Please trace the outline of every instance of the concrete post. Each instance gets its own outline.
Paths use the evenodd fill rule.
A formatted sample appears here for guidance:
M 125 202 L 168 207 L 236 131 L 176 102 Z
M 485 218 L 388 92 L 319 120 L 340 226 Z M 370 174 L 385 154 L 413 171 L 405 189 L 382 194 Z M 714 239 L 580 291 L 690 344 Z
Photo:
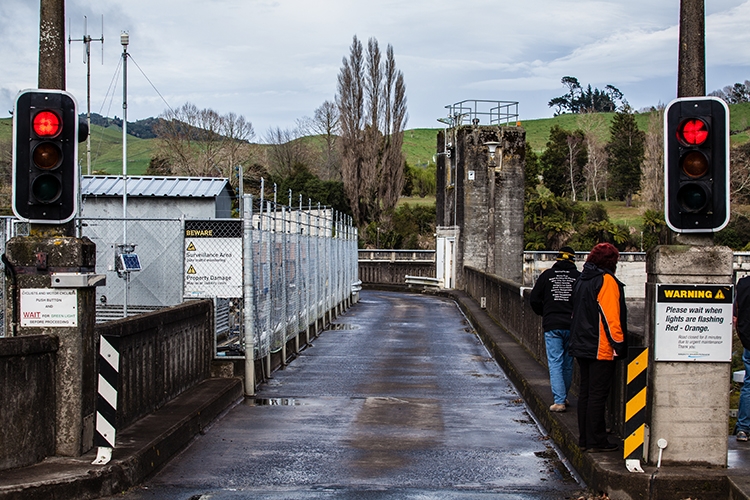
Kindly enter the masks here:
M 653 361 L 656 331 L 656 284 L 732 284 L 732 250 L 726 247 L 702 247 L 683 245 L 657 246 L 647 257 L 646 310 L 646 345 L 650 346 L 649 388 L 650 402 L 649 408 L 650 436 L 648 448 L 649 463 L 655 464 L 658 453 L 657 440 L 667 439 L 668 447 L 664 450 L 663 463 L 726 466 L 727 460 L 730 362 L 700 362 L 696 361 L 676 362 Z
M 502 127 L 498 136 L 500 143 L 496 154 L 494 180 L 495 187 L 494 202 L 495 223 L 494 228 L 494 273 L 517 283 L 523 283 L 524 185 L 525 145 L 525 129 L 518 127 Z
M 95 287 L 75 288 L 52 288 L 52 273 L 95 273 L 96 245 L 87 238 L 30 236 L 12 238 L 6 245 L 6 266 L 10 266 L 15 275 L 15 280 L 6 280 L 8 284 L 6 307 L 7 331 L 15 335 L 50 335 L 59 338 L 59 349 L 57 355 L 55 418 L 56 422 L 56 454 L 60 456 L 80 456 L 93 446 L 94 418 L 96 395 Z

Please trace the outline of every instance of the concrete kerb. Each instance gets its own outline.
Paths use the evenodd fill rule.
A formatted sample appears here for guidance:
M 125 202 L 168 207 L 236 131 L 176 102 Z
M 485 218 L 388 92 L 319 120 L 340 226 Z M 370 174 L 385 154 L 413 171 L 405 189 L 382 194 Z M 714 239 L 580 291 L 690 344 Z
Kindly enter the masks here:
M 138 484 L 157 471 L 223 412 L 243 397 L 242 382 L 238 378 L 226 379 L 209 379 L 182 394 L 157 411 L 145 417 L 118 434 L 112 462 L 104 466 L 90 465 L 96 456 L 96 449 L 78 458 L 52 457 L 32 466 L 0 472 L 0 500 L 20 500 L 91 499 L 120 493 Z
M 621 451 L 606 453 L 583 453 L 577 445 L 576 399 L 571 397 L 572 410 L 564 413 L 555 413 L 548 411 L 552 401 L 547 370 L 502 327 L 493 320 L 476 302 L 463 292 L 452 290 L 440 292 L 455 300 L 470 321 L 485 345 L 519 391 L 530 409 L 590 489 L 596 492 L 604 492 L 613 500 L 633 500 L 662 499 L 668 500 L 729 498 L 733 499 L 747 499 L 748 495 L 741 491 L 743 481 L 731 481 L 726 469 L 697 466 L 664 467 L 660 469 L 642 464 L 645 473 L 631 473 L 627 471 Z

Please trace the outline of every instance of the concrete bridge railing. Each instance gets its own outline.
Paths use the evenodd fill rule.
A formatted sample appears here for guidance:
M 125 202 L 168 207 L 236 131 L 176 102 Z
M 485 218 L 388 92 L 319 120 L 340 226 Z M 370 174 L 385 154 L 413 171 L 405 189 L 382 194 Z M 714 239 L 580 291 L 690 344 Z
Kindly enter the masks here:
M 189 388 L 210 377 L 213 354 L 213 304 L 211 300 L 187 301 L 189 302 L 154 312 L 109 322 L 96 326 L 97 339 L 104 335 L 117 338 L 120 352 L 120 365 L 117 418 L 117 429 L 122 429 L 157 409 Z
M 541 317 L 535 314 L 531 308 L 529 301 L 530 288 L 470 267 L 464 267 L 466 281 L 466 293 L 486 309 L 489 316 L 516 339 L 518 343 L 528 350 L 540 364 L 547 366 L 545 342 L 541 324 Z M 608 403 L 608 420 L 611 427 L 618 435 L 623 436 L 625 389 L 625 363 L 617 363 L 616 381 Z M 643 318 L 643 300 L 628 301 L 630 346 L 640 346 L 644 343 L 642 322 Z M 573 391 L 577 391 L 578 381 L 578 369 L 574 367 Z
M 388 250 L 378 249 L 376 250 L 358 250 L 358 267 L 359 279 L 366 285 L 405 285 L 405 276 L 436 277 L 435 250 Z
M 188 389 L 210 377 L 213 354 L 213 303 L 209 300 L 198 300 L 150 313 L 110 322 L 96 327 L 97 341 L 103 335 L 119 338 L 120 374 L 118 396 L 117 430 L 124 429 L 141 417 L 154 411 Z M 49 334 L 0 338 L 0 456 L 0 471 L 34 464 L 55 453 L 56 403 L 60 398 L 56 395 L 56 378 L 58 370 L 58 338 Z M 88 373 L 93 381 L 98 377 L 98 373 Z
M 0 429 L 0 470 L 15 468 L 36 463 L 55 453 L 55 381 L 57 354 L 59 345 L 57 337 L 45 335 L 33 335 L 20 337 L 0 338 Z

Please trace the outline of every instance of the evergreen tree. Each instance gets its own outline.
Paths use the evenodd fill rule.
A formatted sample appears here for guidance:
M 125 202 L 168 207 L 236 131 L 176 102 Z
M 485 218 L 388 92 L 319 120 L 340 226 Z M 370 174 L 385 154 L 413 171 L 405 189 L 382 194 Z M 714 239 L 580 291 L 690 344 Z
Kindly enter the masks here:
M 619 199 L 626 201 L 626 206 L 630 207 L 632 203 L 632 196 L 640 191 L 641 185 L 641 170 L 644 158 L 645 146 L 645 133 L 638 128 L 634 115 L 628 109 L 615 114 L 610 129 L 611 138 L 606 147 L 608 158 L 608 171 L 610 175 L 610 193 Z

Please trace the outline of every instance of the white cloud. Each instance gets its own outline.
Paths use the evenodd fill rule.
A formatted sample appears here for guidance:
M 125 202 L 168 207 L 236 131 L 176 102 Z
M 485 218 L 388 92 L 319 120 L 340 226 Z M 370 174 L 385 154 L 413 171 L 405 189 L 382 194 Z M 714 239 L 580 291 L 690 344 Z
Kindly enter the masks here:
M 74 39 L 83 35 L 83 15 L 89 16 L 89 35 L 99 37 L 100 17 L 104 13 L 105 62 L 102 66 L 99 43 L 92 43 L 92 111 L 121 115 L 122 81 L 116 70 L 121 59 L 120 30 L 130 32 L 129 97 L 129 120 L 158 115 L 167 107 L 135 64 L 136 63 L 173 108 L 187 101 L 222 112 L 234 111 L 245 116 L 261 132 L 273 126 L 289 127 L 334 94 L 340 64 L 355 34 L 364 42 L 373 35 L 383 47 L 393 44 L 398 67 L 405 73 L 411 127 L 435 127 L 447 104 L 466 99 L 521 100 L 520 111 L 527 118 L 552 115 L 546 101 L 563 92 L 559 78 L 569 74 L 600 88 L 609 83 L 621 89 L 636 108 L 671 100 L 676 86 L 678 2 L 655 2 L 651 0 L 531 0 L 520 2 L 489 0 L 450 1 L 446 0 L 327 0 L 323 3 L 304 0 L 164 0 L 158 1 L 68 0 L 67 7 Z M 37 85 L 38 3 L 33 0 L 3 0 L 0 4 L 0 58 L 4 66 L 0 78 L 0 114 L 11 107 L 16 91 Z M 748 79 L 750 0 L 713 0 L 706 6 L 708 87 L 712 89 Z M 73 41 L 68 69 L 68 88 L 85 107 L 85 65 L 81 64 L 82 43 Z

